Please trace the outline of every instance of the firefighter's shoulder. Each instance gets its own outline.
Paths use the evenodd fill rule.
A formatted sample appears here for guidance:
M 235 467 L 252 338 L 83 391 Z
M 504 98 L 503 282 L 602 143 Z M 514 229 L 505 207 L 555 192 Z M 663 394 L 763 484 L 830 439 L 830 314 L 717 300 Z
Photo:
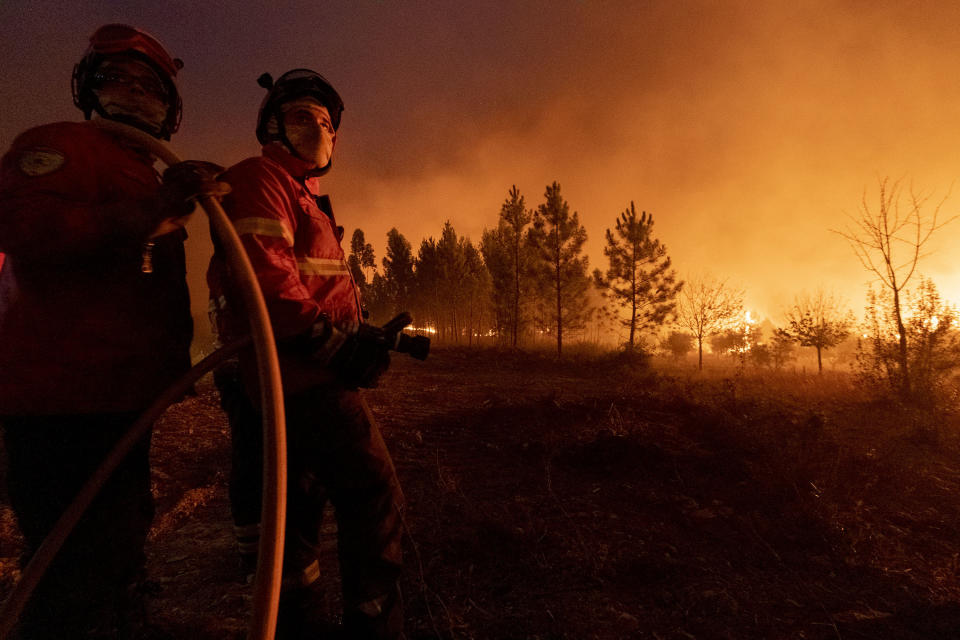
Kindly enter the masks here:
M 4 164 L 13 167 L 24 177 L 41 177 L 56 173 L 70 163 L 71 159 L 80 160 L 85 157 L 92 159 L 96 146 L 94 142 L 99 136 L 99 132 L 88 123 L 68 122 L 57 122 L 28 129 L 19 135 L 13 142 L 4 159 Z
M 232 191 L 225 198 L 229 215 L 231 206 L 238 206 L 242 208 L 257 207 L 269 202 L 270 208 L 280 208 L 273 214 L 281 218 L 284 210 L 296 199 L 297 183 L 279 164 L 262 156 L 248 158 L 230 167 L 219 179 L 231 185 Z

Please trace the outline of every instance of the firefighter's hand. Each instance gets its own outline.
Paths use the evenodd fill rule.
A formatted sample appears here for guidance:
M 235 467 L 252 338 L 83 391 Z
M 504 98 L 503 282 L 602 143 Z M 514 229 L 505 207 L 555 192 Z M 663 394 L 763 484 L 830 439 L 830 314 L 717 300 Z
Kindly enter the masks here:
M 186 161 L 172 165 L 165 170 L 162 176 L 162 183 L 156 194 L 156 204 L 159 215 L 162 219 L 161 225 L 166 224 L 181 226 L 186 222 L 185 218 L 193 212 L 196 198 L 202 196 L 212 196 L 220 199 L 231 191 L 230 184 L 216 180 L 224 172 L 224 168 L 216 164 L 202 161 Z
M 192 216 L 190 215 L 186 215 L 181 217 L 164 219 L 151 233 L 149 238 L 153 238 L 167 234 L 178 230 L 184 228 Z
M 390 345 L 383 330 L 378 327 L 364 323 L 359 325 L 355 333 L 351 333 L 333 356 L 330 366 L 347 387 L 373 388 L 378 386 L 379 377 L 388 369 L 390 362 L 389 350 Z
M 386 333 L 382 328 L 367 324 L 340 325 L 335 327 L 325 322 L 314 325 L 313 358 L 328 367 L 347 388 L 375 388 L 380 377 L 388 368 L 390 363 L 389 351 L 392 345 Z

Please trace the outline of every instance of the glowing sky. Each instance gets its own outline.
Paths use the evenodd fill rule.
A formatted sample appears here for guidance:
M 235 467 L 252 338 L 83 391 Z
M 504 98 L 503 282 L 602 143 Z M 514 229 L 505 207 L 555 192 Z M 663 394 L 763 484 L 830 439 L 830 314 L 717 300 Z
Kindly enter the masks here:
M 184 99 L 184 124 L 171 143 L 179 153 L 228 165 L 259 151 L 252 129 L 263 91 L 254 83 L 257 75 L 305 65 L 321 72 L 338 88 L 346 103 L 334 167 L 326 182 L 341 225 L 363 228 L 381 258 L 386 230 L 395 225 L 416 246 L 449 219 L 458 232 L 479 241 L 482 230 L 493 226 L 510 186 L 516 183 L 531 207 L 542 201 L 545 185 L 555 180 L 587 226 L 591 267 L 603 266 L 602 233 L 631 202 L 655 215 L 656 229 L 682 275 L 709 272 L 742 285 L 756 316 L 781 321 L 780 309 L 801 290 L 824 286 L 838 291 L 860 312 L 866 275 L 843 240 L 828 230 L 844 225 L 844 213 L 855 213 L 864 190 L 874 199 L 878 176 L 904 177 L 918 188 L 944 196 L 960 172 L 960 7 L 948 2 L 590 2 L 586 1 L 469 3 L 441 2 L 65 2 L 0 0 L 0 144 L 5 150 L 16 133 L 30 125 L 80 116 L 69 100 L 69 75 L 91 32 L 103 22 L 129 22 L 151 31 L 186 63 L 180 83 Z M 949 299 L 960 302 L 960 275 L 953 265 L 959 222 L 939 232 L 934 253 L 921 266 Z M 191 283 L 203 309 L 202 275 L 208 250 L 203 221 L 191 223 Z M 945 213 L 960 212 L 960 192 L 945 205 Z

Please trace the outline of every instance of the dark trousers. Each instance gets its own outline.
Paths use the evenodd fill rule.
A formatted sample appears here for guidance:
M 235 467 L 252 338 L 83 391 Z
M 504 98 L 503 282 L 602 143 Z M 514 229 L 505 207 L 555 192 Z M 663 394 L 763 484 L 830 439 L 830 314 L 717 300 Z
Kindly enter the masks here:
M 47 571 L 21 617 L 21 636 L 26 639 L 58 639 L 114 637 L 120 618 L 132 606 L 131 587 L 141 577 L 145 562 L 144 545 L 155 510 L 150 489 L 149 453 L 150 437 L 146 436 L 116 470 L 78 524 Z M 82 486 L 139 414 L 122 414 L 10 417 L 3 418 L 4 440 L 9 462 L 7 481 L 11 503 L 27 545 L 25 562 L 39 546 Z
M 261 511 L 263 442 L 261 414 L 248 398 L 241 381 L 237 361 L 230 361 L 214 371 L 213 377 L 220 396 L 220 404 L 227 416 L 231 435 L 231 465 L 228 488 L 231 510 L 239 552 L 246 569 L 250 571 L 254 570 L 259 537 L 259 527 Z
M 344 603 L 344 621 L 351 638 L 398 638 L 403 630 L 402 605 L 398 585 L 402 565 L 401 550 L 403 497 L 390 455 L 369 410 L 359 393 L 332 384 L 289 395 L 285 398 L 288 458 L 288 505 L 284 558 L 284 588 L 278 625 L 278 638 L 296 636 L 301 619 L 310 617 L 307 609 L 319 606 L 318 599 L 310 597 L 310 585 L 318 579 L 320 534 L 323 512 L 328 500 L 333 504 L 338 526 L 338 548 Z M 231 425 L 234 453 L 230 495 L 237 531 L 248 524 L 253 513 L 259 522 L 262 449 L 260 412 L 235 396 L 244 394 L 240 381 L 221 376 L 217 382 Z

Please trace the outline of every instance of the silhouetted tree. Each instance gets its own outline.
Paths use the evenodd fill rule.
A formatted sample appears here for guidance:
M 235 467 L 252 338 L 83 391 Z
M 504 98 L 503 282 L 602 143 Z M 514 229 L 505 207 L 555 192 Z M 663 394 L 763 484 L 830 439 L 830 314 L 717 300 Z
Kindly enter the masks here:
M 694 337 L 688 333 L 680 331 L 672 331 L 660 340 L 661 349 L 670 354 L 677 359 L 684 358 L 693 348 Z
M 535 272 L 544 291 L 549 291 L 554 303 L 548 313 L 556 330 L 557 355 L 562 356 L 563 330 L 581 327 L 590 310 L 586 302 L 586 293 L 590 283 L 587 273 L 589 259 L 581 253 L 588 236 L 576 212 L 571 213 L 568 204 L 561 196 L 559 183 L 553 182 L 545 190 L 545 202 L 539 206 L 534 215 L 533 227 L 529 234 L 529 241 L 539 259 Z
M 437 339 L 443 339 L 446 328 L 442 320 L 442 297 L 440 289 L 442 278 L 436 240 L 432 236 L 421 241 L 416 260 L 416 267 L 414 273 L 415 306 L 426 324 L 433 325 L 437 332 Z
M 622 320 L 624 326 L 629 328 L 628 351 L 633 351 L 636 331 L 644 331 L 662 324 L 673 314 L 676 305 L 675 299 L 683 283 L 676 280 L 676 275 L 664 245 L 652 235 L 654 221 L 652 215 L 643 211 L 639 217 L 631 200 L 629 208 L 622 213 L 616 222 L 615 231 L 607 228 L 604 255 L 608 258 L 609 266 L 605 273 L 595 269 L 594 278 L 597 287 L 621 307 L 629 310 L 629 318 Z
M 784 311 L 787 324 L 781 331 L 802 346 L 814 347 L 817 353 L 818 373 L 822 375 L 822 351 L 833 347 L 846 339 L 855 322 L 853 315 L 840 300 L 820 288 L 812 295 L 805 293 L 798 295 L 791 306 Z
M 396 228 L 392 228 L 387 234 L 387 241 L 386 254 L 382 261 L 383 269 L 383 280 L 382 293 L 386 307 L 393 313 L 412 309 L 414 302 L 414 263 L 410 244 Z
M 436 255 L 438 260 L 439 278 L 438 289 L 442 303 L 439 310 L 441 317 L 446 319 L 446 324 L 455 342 L 459 342 L 463 326 L 463 319 L 459 316 L 467 291 L 466 281 L 467 277 L 466 258 L 463 246 L 451 224 L 448 220 L 444 225 L 440 238 L 436 245 Z
M 511 333 L 514 326 L 512 319 L 515 302 L 513 289 L 514 275 L 510 251 L 510 244 L 505 239 L 502 225 L 492 230 L 484 230 L 481 241 L 480 250 L 489 275 L 491 286 L 490 298 L 494 314 L 494 327 L 500 342 L 506 342 L 511 339 Z
M 901 294 L 915 273 L 924 247 L 934 232 L 955 218 L 938 222 L 939 212 L 948 195 L 931 209 L 930 213 L 922 212 L 931 196 L 918 194 L 911 188 L 907 205 L 901 210 L 901 179 L 890 183 L 889 178 L 879 179 L 879 200 L 875 208 L 868 203 L 865 190 L 857 216 L 849 216 L 852 225 L 843 231 L 836 231 L 846 239 L 864 268 L 878 277 L 882 286 L 891 293 L 890 312 L 895 323 L 898 339 L 896 365 L 898 369 L 899 392 L 904 401 L 911 397 L 911 378 L 909 368 L 909 339 L 905 324 Z
M 467 238 L 461 238 L 460 243 L 463 259 L 465 274 L 463 281 L 463 289 L 466 306 L 466 327 L 468 331 L 468 344 L 472 345 L 474 333 L 479 337 L 483 332 L 483 322 L 484 310 L 490 305 L 491 287 L 490 273 L 485 265 L 480 252 Z
M 475 333 L 482 332 L 479 327 L 490 299 L 490 278 L 480 253 L 469 239 L 457 235 L 451 223 L 446 221 L 438 241 L 431 237 L 422 241 L 416 261 L 415 272 L 417 306 L 436 328 L 439 339 L 459 342 L 466 331 L 471 345 Z
M 501 239 L 509 251 L 511 272 L 513 277 L 512 287 L 513 301 L 510 317 L 512 346 L 517 347 L 522 322 L 521 299 L 523 274 L 527 271 L 526 266 L 529 261 L 526 250 L 527 246 L 526 239 L 527 227 L 533 219 L 533 212 L 526 209 L 525 201 L 514 184 L 508 194 L 508 198 L 502 205 L 498 227 L 501 232 Z
M 354 231 L 351 240 L 351 249 L 348 258 L 348 264 L 352 275 L 362 295 L 367 296 L 368 280 L 366 270 L 375 267 L 375 259 L 373 246 L 365 241 L 364 232 L 359 228 Z
M 771 366 L 773 361 L 771 347 L 768 343 L 760 342 L 752 344 L 747 354 L 748 360 L 751 365 L 760 368 Z
M 732 327 L 743 314 L 743 291 L 730 287 L 726 282 L 707 276 L 695 280 L 687 281 L 680 294 L 677 317 L 677 324 L 689 331 L 697 342 L 698 348 L 698 368 L 702 370 L 703 360 L 703 340 Z
M 960 366 L 960 339 L 957 309 L 943 302 L 932 280 L 921 277 L 915 290 L 903 290 L 902 301 L 906 319 L 904 325 L 908 340 L 908 364 L 912 379 L 911 398 L 916 401 L 931 402 L 937 399 L 940 388 L 948 374 Z M 857 356 L 858 376 L 871 382 L 885 380 L 894 391 L 903 388 L 899 378 L 903 370 L 899 365 L 899 336 L 896 332 L 896 320 L 891 291 L 882 288 L 878 291 L 871 288 L 868 292 L 868 301 L 863 329 L 867 337 L 860 344 Z
M 711 334 L 708 339 L 709 344 L 712 352 L 718 355 L 723 355 L 738 356 L 746 352 L 749 344 L 747 334 L 742 326 L 728 328 Z
M 776 329 L 771 338 L 769 344 L 770 354 L 774 368 L 779 369 L 794 359 L 794 339 L 788 334 L 781 329 Z

